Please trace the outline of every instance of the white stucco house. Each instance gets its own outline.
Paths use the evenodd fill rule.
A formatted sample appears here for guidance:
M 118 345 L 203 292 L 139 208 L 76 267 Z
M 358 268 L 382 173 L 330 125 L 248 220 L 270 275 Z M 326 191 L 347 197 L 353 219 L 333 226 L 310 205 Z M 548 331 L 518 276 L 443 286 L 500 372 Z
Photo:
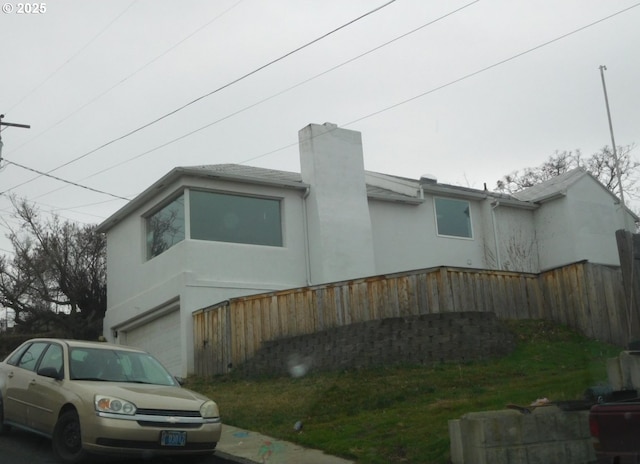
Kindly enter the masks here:
M 99 230 L 107 235 L 108 306 L 104 322 L 104 335 L 109 341 L 143 347 L 158 356 L 176 376 L 193 372 L 192 312 L 233 297 L 441 265 L 535 272 L 582 260 L 611 265 L 619 265 L 614 233 L 621 228 L 633 229 L 638 217 L 620 206 L 618 199 L 588 173 L 577 169 L 512 196 L 440 183 L 429 177 L 410 179 L 364 170 L 361 133 L 326 124 L 311 124 L 299 132 L 301 174 L 231 164 L 175 168 L 101 224 Z

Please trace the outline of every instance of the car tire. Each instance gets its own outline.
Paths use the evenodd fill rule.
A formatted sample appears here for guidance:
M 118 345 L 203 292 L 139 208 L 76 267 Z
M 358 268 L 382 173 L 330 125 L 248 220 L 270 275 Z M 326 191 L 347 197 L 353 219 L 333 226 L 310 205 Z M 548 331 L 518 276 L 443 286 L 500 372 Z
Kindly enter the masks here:
M 0 435 L 2 435 L 10 431 L 10 426 L 4 424 L 4 412 L 3 399 L 1 395 L 0 396 Z
M 53 451 L 60 461 L 70 464 L 80 463 L 87 457 L 87 453 L 83 450 L 82 445 L 80 422 L 76 411 L 67 411 L 60 416 L 56 424 L 53 432 L 52 441 Z

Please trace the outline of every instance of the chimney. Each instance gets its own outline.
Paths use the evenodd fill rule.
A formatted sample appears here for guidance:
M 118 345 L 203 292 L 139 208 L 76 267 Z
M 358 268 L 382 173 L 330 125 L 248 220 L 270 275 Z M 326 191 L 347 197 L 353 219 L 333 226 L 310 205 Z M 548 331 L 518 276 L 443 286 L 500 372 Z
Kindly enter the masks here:
M 338 128 L 336 124 L 325 123 L 324 125 L 312 124 L 298 131 L 302 180 L 311 186 L 306 202 L 306 217 L 309 234 L 309 252 L 312 283 L 316 284 L 358 278 L 376 274 L 372 230 L 367 197 L 361 136 L 359 132 Z

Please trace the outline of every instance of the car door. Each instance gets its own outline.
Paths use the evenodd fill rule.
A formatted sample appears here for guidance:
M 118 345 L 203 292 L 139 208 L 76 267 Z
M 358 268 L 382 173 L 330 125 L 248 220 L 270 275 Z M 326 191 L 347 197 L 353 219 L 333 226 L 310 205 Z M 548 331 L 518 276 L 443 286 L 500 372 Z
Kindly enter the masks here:
M 62 377 L 64 377 L 63 349 L 60 344 L 51 342 L 42 355 L 32 379 L 28 385 L 25 397 L 28 409 L 29 427 L 47 434 L 51 434 L 56 421 L 58 412 L 64 401 L 64 390 Z
M 6 389 L 10 388 L 10 384 L 13 384 L 13 379 L 15 376 L 15 371 L 20 360 L 25 351 L 29 348 L 30 343 L 25 343 L 8 358 L 5 361 L 5 365 L 2 373 L 3 377 L 4 383 Z M 16 421 L 16 419 L 26 417 L 26 406 L 22 403 L 14 401 L 9 401 L 7 398 L 8 391 L 5 391 L 4 398 L 4 419 L 8 421 Z
M 34 381 L 36 375 L 35 370 L 41 356 L 48 346 L 48 342 L 35 342 L 30 344 L 26 350 L 16 360 L 16 364 L 11 367 L 7 374 L 7 383 L 5 403 L 5 421 L 10 422 L 30 428 L 29 419 L 29 405 L 28 394 L 29 384 Z

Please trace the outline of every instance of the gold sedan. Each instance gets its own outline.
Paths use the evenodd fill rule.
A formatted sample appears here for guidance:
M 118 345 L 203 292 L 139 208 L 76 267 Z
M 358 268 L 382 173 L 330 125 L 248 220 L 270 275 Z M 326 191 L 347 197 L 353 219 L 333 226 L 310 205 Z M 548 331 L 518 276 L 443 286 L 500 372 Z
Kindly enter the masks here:
M 139 349 L 105 343 L 52 339 L 34 339 L 24 343 L 0 363 L 0 434 L 8 432 L 12 426 L 52 438 L 53 451 L 62 462 L 75 463 L 83 461 L 89 453 L 141 456 L 168 455 L 198 458 L 213 453 L 221 434 L 221 420 L 217 404 L 205 396 L 181 387 L 174 377 L 151 355 Z

